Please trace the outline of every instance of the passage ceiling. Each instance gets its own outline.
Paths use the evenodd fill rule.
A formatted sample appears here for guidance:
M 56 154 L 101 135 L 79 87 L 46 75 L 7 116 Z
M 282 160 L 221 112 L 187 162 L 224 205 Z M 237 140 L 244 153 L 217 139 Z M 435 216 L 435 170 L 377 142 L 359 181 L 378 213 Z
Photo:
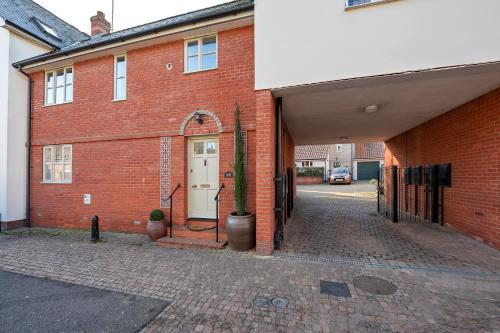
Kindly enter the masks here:
M 365 142 L 384 141 L 459 106 L 500 86 L 500 63 L 485 64 L 460 67 L 355 79 L 284 88 L 273 90 L 274 97 L 283 97 L 283 116 L 294 140 L 297 145 L 338 143 L 345 142 Z M 378 112 L 366 113 L 365 108 L 370 105 L 378 105 Z

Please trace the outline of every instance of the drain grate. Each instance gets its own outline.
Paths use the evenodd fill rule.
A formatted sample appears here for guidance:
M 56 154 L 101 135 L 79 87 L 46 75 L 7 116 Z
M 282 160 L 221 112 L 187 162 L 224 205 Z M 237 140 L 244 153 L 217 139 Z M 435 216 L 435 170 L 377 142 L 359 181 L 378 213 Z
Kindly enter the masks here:
M 332 295 L 338 297 L 351 297 L 350 291 L 348 285 L 345 283 L 336 282 L 320 280 L 320 292 L 324 294 Z
M 285 308 L 287 306 L 288 302 L 288 300 L 286 298 L 276 297 L 271 300 L 273 301 L 271 301 L 274 306 L 278 308 Z
M 269 307 L 270 303 L 269 299 L 262 297 L 256 297 L 254 303 L 256 307 L 262 309 L 266 309 Z
M 356 288 L 369 292 L 376 295 L 391 295 L 395 293 L 398 289 L 396 285 L 389 281 L 378 277 L 362 275 L 363 276 L 357 276 L 353 279 L 353 283 Z

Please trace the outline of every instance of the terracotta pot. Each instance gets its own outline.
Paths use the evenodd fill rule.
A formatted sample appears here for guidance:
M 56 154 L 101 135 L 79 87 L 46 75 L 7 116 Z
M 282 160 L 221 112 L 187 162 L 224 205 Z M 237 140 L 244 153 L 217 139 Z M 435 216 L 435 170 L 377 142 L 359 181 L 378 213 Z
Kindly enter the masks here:
M 238 216 L 234 214 L 236 213 L 231 213 L 228 218 L 225 226 L 228 239 L 229 246 L 232 250 L 239 251 L 247 251 L 255 247 L 256 241 L 256 221 L 255 214 L 250 214 L 243 216 Z
M 163 219 L 160 221 L 148 221 L 147 228 L 147 233 L 150 239 L 150 240 L 155 241 L 167 235 L 167 226 Z

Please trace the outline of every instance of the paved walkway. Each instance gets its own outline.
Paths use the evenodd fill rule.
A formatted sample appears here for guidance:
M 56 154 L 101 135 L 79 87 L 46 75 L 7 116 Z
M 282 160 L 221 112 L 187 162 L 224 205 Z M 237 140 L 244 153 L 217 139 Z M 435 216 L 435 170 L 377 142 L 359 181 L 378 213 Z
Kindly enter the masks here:
M 298 188 L 298 196 L 294 221 L 286 225 L 284 249 L 280 255 L 296 255 L 338 261 L 353 261 L 375 265 L 393 267 L 407 267 L 462 272 L 500 272 L 500 259 L 499 252 L 482 243 L 443 227 L 425 222 L 401 222 L 396 224 L 377 214 L 375 186 L 365 182 L 348 185 L 324 185 L 302 186 Z
M 229 251 L 160 248 L 146 241 L 143 236 L 104 234 L 104 241 L 96 244 L 89 243 L 89 233 L 33 229 L 29 232 L 0 235 L 0 270 L 9 271 L 98 288 L 163 299 L 171 304 L 145 328 L 143 332 L 472 332 L 497 332 L 500 325 L 500 275 L 483 273 L 473 275 L 419 270 L 364 266 L 257 256 L 252 253 L 242 254 Z M 362 275 L 375 276 L 394 283 L 398 288 L 394 294 L 386 296 L 373 294 L 353 285 L 354 278 Z M 352 297 L 339 297 L 321 293 L 320 280 L 346 283 Z M 279 308 L 273 305 L 263 308 L 256 306 L 256 298 L 285 297 L 288 301 L 287 307 Z

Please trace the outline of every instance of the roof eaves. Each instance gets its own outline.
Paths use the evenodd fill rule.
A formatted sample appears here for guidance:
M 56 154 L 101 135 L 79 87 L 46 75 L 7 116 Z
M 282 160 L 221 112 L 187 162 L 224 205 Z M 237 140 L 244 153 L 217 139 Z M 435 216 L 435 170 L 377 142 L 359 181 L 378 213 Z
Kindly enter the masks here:
M 253 2 L 249 2 L 248 4 L 240 7 L 217 13 L 209 13 L 193 19 L 168 24 L 162 27 L 149 29 L 132 33 L 126 36 L 119 36 L 94 43 L 87 44 L 81 47 L 76 47 L 67 51 L 62 50 L 58 52 L 44 54 L 14 63 L 13 66 L 17 68 L 20 67 L 30 65 L 62 56 L 67 56 L 71 54 L 118 42 L 123 42 L 133 38 L 141 37 L 147 35 L 152 34 L 182 26 L 190 24 L 194 24 L 208 20 L 237 14 L 254 8 Z
M 51 47 L 56 50 L 59 50 L 59 47 L 46 39 L 44 39 L 21 27 L 10 20 L 6 19 L 4 19 L 5 24 L 12 27 L 17 30 L 18 30 L 27 35 L 41 42 L 42 43 L 47 45 Z

